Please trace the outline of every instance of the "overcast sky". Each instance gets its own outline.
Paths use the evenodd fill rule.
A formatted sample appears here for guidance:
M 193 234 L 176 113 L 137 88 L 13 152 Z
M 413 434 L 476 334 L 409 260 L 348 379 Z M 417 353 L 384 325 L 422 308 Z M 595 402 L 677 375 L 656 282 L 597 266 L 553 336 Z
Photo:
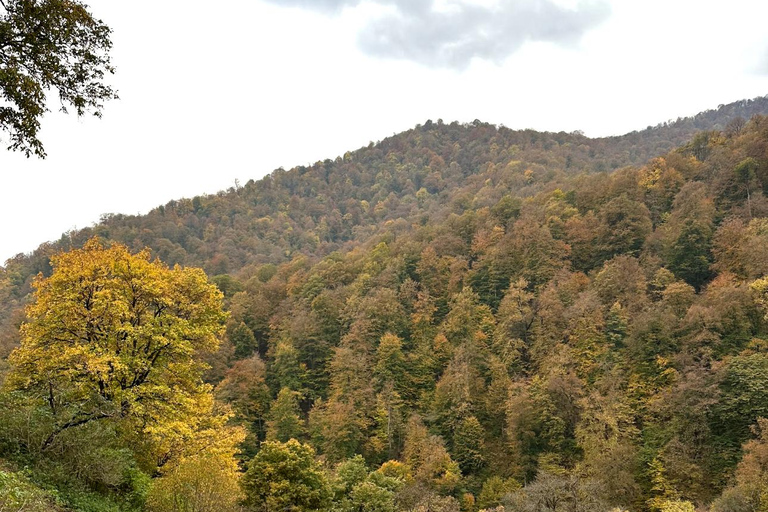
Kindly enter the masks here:
M 101 120 L 51 113 L 43 121 L 42 138 L 49 158 L 40 160 L 0 150 L 0 261 L 60 236 L 63 231 L 92 225 L 104 213 L 142 213 L 171 199 L 215 192 L 260 177 L 281 166 L 286 168 L 336 156 L 432 119 L 467 122 L 476 119 L 521 129 L 583 131 L 590 136 L 620 134 L 734 101 L 768 94 L 768 2 L 753 0 L 610 0 L 581 2 L 574 0 L 221 0 L 215 2 L 192 0 L 89 0 L 92 12 L 113 28 L 115 76 L 111 79 L 122 99 L 108 104 Z

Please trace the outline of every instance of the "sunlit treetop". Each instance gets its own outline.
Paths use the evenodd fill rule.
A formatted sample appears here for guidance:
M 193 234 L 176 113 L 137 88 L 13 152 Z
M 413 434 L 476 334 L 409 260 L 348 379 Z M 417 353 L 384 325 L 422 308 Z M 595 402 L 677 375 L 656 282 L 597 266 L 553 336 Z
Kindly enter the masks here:
M 225 314 L 222 310 L 222 293 L 207 278 L 202 269 L 169 267 L 151 258 L 147 249 L 133 256 L 125 246 L 117 244 L 105 248 L 98 239 L 92 239 L 81 249 L 52 257 L 53 273 L 49 278 L 36 278 L 34 300 L 27 308 L 27 320 L 21 328 L 21 345 L 10 357 L 13 370 L 7 383 L 13 388 L 31 393 L 46 403 L 57 424 L 47 444 L 62 431 L 99 420 L 127 421 L 147 433 L 162 438 L 173 435 L 163 429 L 172 429 L 211 409 L 211 389 L 200 379 L 205 365 L 199 361 L 198 354 L 217 350 Z

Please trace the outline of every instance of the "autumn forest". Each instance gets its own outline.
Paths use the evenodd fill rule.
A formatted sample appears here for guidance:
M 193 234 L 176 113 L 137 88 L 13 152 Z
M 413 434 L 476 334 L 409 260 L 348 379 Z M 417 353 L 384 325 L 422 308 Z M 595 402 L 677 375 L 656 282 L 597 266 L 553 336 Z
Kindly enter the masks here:
M 768 96 L 735 103 L 618 137 L 594 139 L 579 133 L 518 131 L 477 121 L 467 124 L 432 121 L 331 160 L 275 172 L 215 194 L 171 201 L 144 215 L 105 214 L 100 222 L 7 260 L 0 277 L 0 511 L 231 512 L 243 511 L 436 512 L 694 512 L 744 512 L 768 509 Z

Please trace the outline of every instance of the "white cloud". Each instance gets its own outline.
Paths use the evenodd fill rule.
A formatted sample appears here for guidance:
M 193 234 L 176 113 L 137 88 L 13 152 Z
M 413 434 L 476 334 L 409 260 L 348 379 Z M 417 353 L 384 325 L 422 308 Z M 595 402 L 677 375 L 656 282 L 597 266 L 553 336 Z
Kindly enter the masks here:
M 372 56 L 413 61 L 425 66 L 464 69 L 476 58 L 501 63 L 528 41 L 551 42 L 565 46 L 576 45 L 585 33 L 605 21 L 611 12 L 609 6 L 605 1 L 580 2 L 574 6 L 564 6 L 554 0 L 508 0 L 486 1 L 376 0 L 378 4 L 394 7 L 394 11 L 376 17 L 360 30 L 358 40 L 360 49 Z M 339 14 L 343 8 L 358 6 L 360 0 L 266 0 L 271 3 L 287 7 L 297 7 Z

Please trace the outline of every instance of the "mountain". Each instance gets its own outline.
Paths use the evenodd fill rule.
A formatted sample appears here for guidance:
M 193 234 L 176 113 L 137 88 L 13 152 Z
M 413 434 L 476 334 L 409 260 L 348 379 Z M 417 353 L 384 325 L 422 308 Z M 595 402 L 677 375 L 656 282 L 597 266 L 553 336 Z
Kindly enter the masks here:
M 669 511 L 686 501 L 724 511 L 765 501 L 752 487 L 768 470 L 758 459 L 768 441 L 755 435 L 758 418 L 768 416 L 768 280 L 768 261 L 763 255 L 768 235 L 768 96 L 731 105 L 619 137 L 591 139 L 580 134 L 516 131 L 479 122 L 468 124 L 430 122 L 332 160 L 286 170 L 217 194 L 172 201 L 142 216 L 108 215 L 93 227 L 70 233 L 28 255 L 13 257 L 0 273 L 0 356 L 12 349 L 34 274 L 50 274 L 49 255 L 82 245 L 93 236 L 123 243 L 135 252 L 144 247 L 170 265 L 201 266 L 224 293 L 229 314 L 225 347 L 210 359 L 208 378 L 249 434 L 242 448 L 246 460 L 258 452 L 260 440 L 284 436 L 276 416 L 294 418 L 291 434 L 312 445 L 330 468 L 359 454 L 372 470 L 393 458 L 408 468 L 423 494 L 461 502 L 466 511 L 503 504 L 511 510 L 523 510 L 548 488 L 590 489 L 589 511 L 619 506 L 636 510 Z M 295 407 L 281 390 L 295 391 Z
M 252 263 L 283 262 L 296 252 L 321 257 L 369 236 L 384 221 L 428 213 L 450 202 L 455 196 L 475 192 L 478 186 L 465 183 L 468 178 L 477 181 L 492 163 L 495 168 L 536 172 L 536 179 L 525 177 L 510 185 L 509 192 L 518 197 L 532 196 L 566 176 L 611 171 L 630 165 L 641 165 L 690 141 L 696 133 L 714 130 L 738 130 L 751 116 L 768 114 L 768 96 L 727 104 L 688 118 L 679 119 L 617 137 L 590 139 L 578 133 L 552 133 L 529 130 L 516 131 L 475 121 L 466 125 L 428 121 L 423 125 L 334 159 L 288 170 L 278 169 L 263 179 L 211 195 L 171 201 L 142 216 L 106 214 L 96 226 L 64 234 L 59 241 L 43 245 L 30 255 L 19 255 L 5 263 L 17 283 L 45 269 L 48 253 L 81 244 L 94 234 L 125 243 L 136 250 L 148 246 L 166 262 L 202 266 L 210 273 L 236 271 Z M 413 206 L 415 195 L 423 188 L 427 193 Z M 387 211 L 372 212 L 380 203 Z M 398 208 L 388 208 L 395 201 Z

